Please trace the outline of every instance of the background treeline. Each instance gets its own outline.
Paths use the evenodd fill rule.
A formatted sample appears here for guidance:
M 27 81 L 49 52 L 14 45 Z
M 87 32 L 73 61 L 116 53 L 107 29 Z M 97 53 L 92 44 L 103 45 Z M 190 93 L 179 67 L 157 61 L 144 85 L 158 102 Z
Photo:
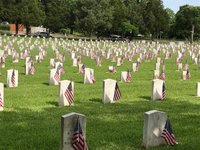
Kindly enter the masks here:
M 200 36 L 199 32 L 200 28 L 200 7 L 190 6 L 186 5 L 179 8 L 181 9 L 175 14 L 170 8 L 164 9 L 163 2 L 162 0 L 0 0 L 0 17 L 1 21 L 6 21 L 17 24 L 24 24 L 27 29 L 27 33 L 28 35 L 30 26 L 38 26 L 42 25 L 50 29 L 50 31 L 71 34 L 75 31 L 88 36 L 94 35 L 98 36 L 107 36 L 111 34 L 117 34 L 129 37 L 134 37 L 138 35 L 144 35 L 145 37 L 164 38 L 189 39 L 191 34 L 192 28 L 193 26 L 195 39 L 198 39 Z

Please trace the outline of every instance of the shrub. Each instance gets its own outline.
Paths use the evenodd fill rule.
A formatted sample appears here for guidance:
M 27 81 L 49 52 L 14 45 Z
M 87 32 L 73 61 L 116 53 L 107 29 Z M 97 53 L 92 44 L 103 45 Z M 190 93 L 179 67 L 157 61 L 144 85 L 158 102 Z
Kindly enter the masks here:
M 60 33 L 65 34 L 70 34 L 70 29 L 68 27 L 67 29 L 63 28 L 61 30 L 60 28 Z
M 9 31 L 10 27 L 9 25 L 0 24 L 0 30 L 5 30 Z

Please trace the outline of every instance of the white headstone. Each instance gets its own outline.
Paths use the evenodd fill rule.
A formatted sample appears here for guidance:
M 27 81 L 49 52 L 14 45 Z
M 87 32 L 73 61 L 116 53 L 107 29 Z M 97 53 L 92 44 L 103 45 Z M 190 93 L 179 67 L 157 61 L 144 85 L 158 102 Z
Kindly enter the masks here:
M 121 74 L 121 82 L 127 82 L 127 71 L 122 71 Z
M 71 54 L 71 58 L 74 59 L 76 55 L 75 54 L 73 51 Z
M 52 58 L 50 60 L 50 65 L 51 67 L 55 67 L 55 60 L 56 59 Z
M 199 98 L 200 94 L 200 82 L 197 82 L 196 87 L 197 94 L 196 94 Z
M 161 64 L 159 63 L 161 63 L 161 58 L 159 56 L 157 59 L 157 63 Z
M 155 110 L 150 110 L 152 111 L 145 112 L 144 116 L 144 120 L 143 137 L 143 146 L 146 148 L 157 146 L 158 146 L 165 143 L 161 137 L 162 132 L 164 128 L 167 118 L 165 112 L 163 112 Z
M 133 63 L 132 66 L 133 72 L 137 72 L 138 70 L 138 64 L 137 63 Z
M 121 58 L 117 58 L 117 66 L 121 66 Z
M 159 79 L 160 73 L 160 71 L 158 70 L 154 70 L 154 79 Z
M 84 139 L 86 140 L 86 119 L 85 115 L 72 112 L 72 113 L 67 114 L 62 116 L 61 119 L 61 150 L 74 150 L 72 146 L 72 140 L 74 132 L 74 129 L 76 125 L 77 121 L 78 118 L 79 120 L 83 134 Z
M 77 67 L 77 58 L 74 58 L 73 61 L 73 66 L 76 67 Z
M 90 83 L 88 84 L 94 84 L 96 82 L 94 76 L 94 69 L 89 68 L 85 68 L 84 77 L 84 84 Z
M 155 70 L 160 70 L 160 63 L 156 63 L 155 66 Z
M 103 81 L 103 101 L 104 105 L 106 103 L 115 103 L 114 99 L 113 101 L 115 88 L 117 81 L 116 80 L 108 79 L 107 79 Z
M 182 80 L 187 80 L 186 73 L 187 75 L 187 71 L 183 71 L 182 74 Z
M 51 69 L 50 72 L 49 76 L 50 74 L 49 79 L 49 84 L 52 85 L 58 85 L 60 80 L 60 76 L 57 76 L 56 72 L 57 70 L 56 69 Z M 60 75 L 60 74 L 59 73 L 59 75 Z
M 177 69 L 178 71 L 182 70 L 182 63 L 178 63 Z
M 4 84 L 2 83 L 0 83 L 0 111 L 3 111 L 5 105 L 4 100 Z
M 109 72 L 111 72 L 115 73 L 116 71 L 115 67 L 113 66 L 109 66 L 108 69 Z
M 25 74 L 28 75 L 29 74 L 29 70 L 31 66 L 31 61 L 32 63 L 31 57 L 26 57 L 25 68 Z
M 164 81 L 159 79 L 155 79 L 153 80 L 152 81 L 152 94 L 151 99 L 154 100 L 161 100 L 163 96 L 163 90 L 162 92 L 163 84 Z
M 59 106 L 69 106 L 74 104 L 74 82 L 67 80 L 64 80 L 60 81 L 59 96 L 59 103 L 58 101 Z
M 7 71 L 7 86 L 10 87 L 18 87 L 18 70 L 10 69 L 8 70 Z

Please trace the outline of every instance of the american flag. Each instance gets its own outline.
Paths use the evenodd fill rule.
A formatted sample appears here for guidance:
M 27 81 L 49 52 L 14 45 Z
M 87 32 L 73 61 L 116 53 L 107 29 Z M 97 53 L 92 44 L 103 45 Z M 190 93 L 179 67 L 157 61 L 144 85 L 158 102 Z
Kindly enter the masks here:
M 58 67 L 54 76 L 55 81 L 58 82 L 60 81 L 60 73 Z
M 32 61 L 32 56 L 30 56 L 28 61 L 27 62 L 27 63 L 31 63 Z
M 93 74 L 91 70 L 90 71 L 90 78 L 93 84 L 94 83 L 96 82 L 96 81 Z
M 130 81 L 131 79 L 131 74 L 129 69 L 128 68 L 127 73 L 126 81 Z
M 186 76 L 186 80 L 189 80 L 191 76 L 190 77 L 190 73 L 189 69 L 187 69 Z
M 1 57 L 0 61 L 0 65 L 1 67 L 4 63 L 4 61 L 3 57 Z
M 167 120 L 164 128 L 161 136 L 166 142 L 168 145 L 173 145 L 178 144 L 173 133 L 170 122 L 171 121 Z
M 57 68 L 57 71 L 58 69 L 60 73 L 63 74 L 64 73 L 64 69 L 62 65 L 60 63 Z
M 166 97 L 166 93 L 165 82 L 163 82 L 162 91 L 162 99 L 163 101 Z
M 17 52 L 13 53 L 12 61 L 13 59 L 13 61 L 17 60 L 17 53 L 15 53 Z
M 11 82 L 14 87 L 15 85 L 15 73 L 14 69 L 13 69 L 11 77 Z
M 29 69 L 29 74 L 34 74 L 35 72 L 35 68 L 33 62 L 31 62 L 31 65 Z
M 83 135 L 83 132 L 78 118 L 75 126 L 73 135 L 72 140 L 72 146 L 74 150 L 88 150 L 88 148 L 87 144 Z
M 97 59 L 97 66 L 101 66 L 102 64 L 102 59 L 103 58 L 99 57 Z
M 120 99 L 121 97 L 121 93 L 119 89 L 117 82 L 116 84 L 114 94 L 113 100 L 116 101 Z
M 184 65 L 184 70 L 187 71 L 188 69 L 188 65 L 189 67 L 188 62 L 186 59 L 186 63 Z
M 73 102 L 74 100 L 74 97 L 72 89 L 72 84 L 71 81 L 67 88 L 64 94 L 64 95 L 66 98 L 70 106 Z
M 139 62 L 137 60 L 136 65 L 136 72 L 138 72 Z
M 160 77 L 161 80 L 165 80 L 165 74 L 163 69 L 160 76 Z
M 80 69 L 80 72 L 83 73 L 85 72 L 85 65 L 83 64 Z
M 4 105 L 1 93 L 0 94 L 0 107 L 3 107 Z

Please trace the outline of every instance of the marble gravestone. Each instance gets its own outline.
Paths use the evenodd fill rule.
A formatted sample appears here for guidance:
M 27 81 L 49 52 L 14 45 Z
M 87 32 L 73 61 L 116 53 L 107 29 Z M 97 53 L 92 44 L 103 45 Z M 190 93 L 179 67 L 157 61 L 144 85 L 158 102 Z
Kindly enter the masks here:
M 157 57 L 157 63 L 161 64 L 159 63 L 161 63 L 161 58 L 159 57 Z
M 182 80 L 187 80 L 186 73 L 187 75 L 187 71 L 183 71 L 182 74 Z
M 94 76 L 94 69 L 89 68 L 85 68 L 84 77 L 84 84 L 94 84 L 96 82 Z
M 79 73 L 84 73 L 85 67 L 84 69 L 83 64 L 78 64 Z
M 55 60 L 56 59 L 52 58 L 50 60 L 50 66 L 54 68 L 55 66 Z
M 197 97 L 200 97 L 200 82 L 197 82 L 196 87 L 196 91 L 197 93 L 196 92 Z
M 76 56 L 75 52 L 72 52 L 71 55 L 71 59 L 74 59 Z
M 74 58 L 73 61 L 73 66 L 76 67 L 77 67 L 77 58 Z
M 162 138 L 161 135 L 165 125 L 167 118 L 165 112 L 163 112 L 155 110 L 150 110 L 152 111 L 145 112 L 144 115 L 144 120 L 143 137 L 143 146 L 146 148 L 157 146 L 161 145 L 165 143 Z
M 138 68 L 137 63 L 133 63 L 132 66 L 133 72 L 137 72 L 138 70 Z
M 0 111 L 3 111 L 5 103 L 4 102 L 4 84 L 2 83 L 0 83 Z
M 122 71 L 121 74 L 121 82 L 127 82 L 127 73 L 128 75 L 127 71 Z
M 178 63 L 177 68 L 178 71 L 182 70 L 182 63 Z
M 122 71 L 121 74 L 121 82 L 125 83 L 126 82 L 130 82 L 131 80 L 131 73 L 129 72 L 128 74 L 128 71 Z
M 56 62 L 55 65 L 55 69 L 57 69 L 60 64 L 63 68 L 63 63 L 59 62 Z
M 59 95 L 59 103 L 58 101 L 59 106 L 69 106 L 74 104 L 74 82 L 67 80 L 62 80 L 61 82 L 60 80 Z
M 109 72 L 115 73 L 116 71 L 115 67 L 113 66 L 109 66 L 108 69 Z
M 121 66 L 121 58 L 117 58 L 117 66 Z
M 158 70 L 154 70 L 154 79 L 159 79 L 160 73 L 160 71 Z
M 155 66 L 155 70 L 160 70 L 160 63 L 156 63 Z
M 83 136 L 86 142 L 86 119 L 85 115 L 73 112 L 68 114 L 62 116 L 61 119 L 61 150 L 74 150 L 71 143 L 72 143 L 73 133 L 74 135 L 74 129 L 76 125 L 77 121 L 78 118 L 79 120 L 83 134 Z
M 162 92 L 163 84 L 164 81 L 159 79 L 155 79 L 153 80 L 152 81 L 152 92 L 151 99 L 154 100 L 161 100 L 163 96 L 163 90 Z
M 14 87 L 18 87 L 18 70 L 10 69 L 8 70 L 7 71 L 7 85 L 9 88 Z
M 58 77 L 56 74 L 57 69 L 56 71 L 56 69 L 51 69 L 49 75 L 49 85 L 58 85 L 60 80 L 60 73 Z
M 115 87 L 117 82 L 116 80 L 111 79 L 107 79 L 103 81 L 103 96 L 102 100 L 104 104 L 107 103 L 114 103 L 117 102 L 113 100 L 114 96 Z
M 31 62 L 34 61 L 30 58 L 32 57 L 26 57 L 25 68 L 25 74 L 28 75 L 29 75 L 29 70 L 31 66 Z

